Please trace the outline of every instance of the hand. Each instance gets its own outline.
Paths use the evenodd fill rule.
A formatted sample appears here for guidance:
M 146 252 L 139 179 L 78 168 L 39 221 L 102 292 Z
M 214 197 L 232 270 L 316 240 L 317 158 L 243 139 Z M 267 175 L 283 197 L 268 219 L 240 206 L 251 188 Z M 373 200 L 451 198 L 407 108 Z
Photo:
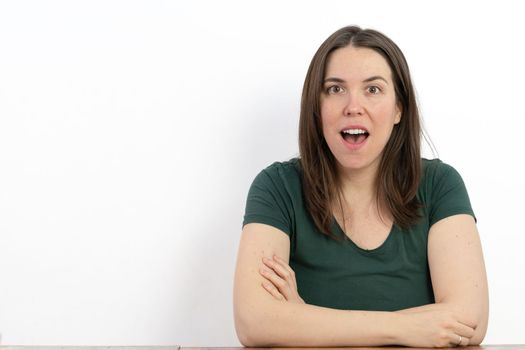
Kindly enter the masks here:
M 305 304 L 303 300 L 299 295 L 297 289 L 297 285 L 294 272 L 286 262 L 280 258 L 274 255 L 273 259 L 263 258 L 264 265 L 260 270 L 261 275 L 266 279 L 262 284 L 263 288 L 271 294 L 276 300 L 286 301 Z
M 445 347 L 468 346 L 470 340 L 474 335 L 475 329 L 460 321 L 455 313 L 447 310 L 434 309 L 432 310 L 426 310 L 406 312 L 404 310 L 398 311 L 405 319 L 408 323 L 403 326 L 403 333 L 401 336 L 401 345 L 413 347 Z

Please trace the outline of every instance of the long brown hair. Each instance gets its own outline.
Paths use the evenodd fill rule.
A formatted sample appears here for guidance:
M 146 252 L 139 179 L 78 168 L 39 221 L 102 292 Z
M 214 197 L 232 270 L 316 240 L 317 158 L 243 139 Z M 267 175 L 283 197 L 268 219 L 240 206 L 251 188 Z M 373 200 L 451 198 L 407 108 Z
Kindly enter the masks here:
M 362 29 L 356 26 L 349 26 L 340 29 L 327 38 L 319 48 L 311 61 L 305 80 L 302 95 L 299 128 L 299 146 L 303 178 L 302 184 L 306 207 L 318 229 L 324 234 L 335 239 L 340 239 L 330 230 L 333 219 L 332 205 L 337 202 L 341 208 L 341 184 L 337 171 L 337 161 L 331 152 L 323 136 L 320 108 L 320 100 L 327 61 L 332 51 L 348 46 L 371 49 L 384 56 L 391 70 L 397 102 L 402 112 L 400 123 L 395 125 L 389 140 L 383 150 L 376 180 L 376 194 L 378 203 L 383 203 L 393 216 L 394 223 L 402 228 L 407 228 L 418 220 L 420 204 L 416 197 L 421 175 L 421 160 L 420 151 L 421 129 L 419 113 L 407 62 L 399 47 L 390 39 L 380 32 L 370 29 Z

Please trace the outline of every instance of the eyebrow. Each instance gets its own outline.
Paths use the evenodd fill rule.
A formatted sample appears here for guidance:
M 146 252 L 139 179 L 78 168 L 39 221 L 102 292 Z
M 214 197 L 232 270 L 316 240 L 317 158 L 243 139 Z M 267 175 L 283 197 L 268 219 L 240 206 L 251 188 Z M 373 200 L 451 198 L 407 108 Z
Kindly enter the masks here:
M 384 78 L 382 76 L 376 75 L 363 80 L 363 82 L 370 82 L 376 80 L 382 80 L 386 83 L 388 84 L 388 81 Z M 343 83 L 345 82 L 343 79 L 335 77 L 329 77 L 325 79 L 324 78 L 324 83 L 331 82 Z

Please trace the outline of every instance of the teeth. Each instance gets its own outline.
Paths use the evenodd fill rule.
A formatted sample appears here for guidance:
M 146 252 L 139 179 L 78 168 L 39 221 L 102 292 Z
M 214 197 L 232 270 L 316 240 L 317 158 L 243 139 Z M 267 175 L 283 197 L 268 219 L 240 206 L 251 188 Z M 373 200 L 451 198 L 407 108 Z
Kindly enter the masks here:
M 343 130 L 343 133 L 355 135 L 360 134 L 365 134 L 366 132 L 365 130 L 359 129 L 346 129 L 348 130 Z

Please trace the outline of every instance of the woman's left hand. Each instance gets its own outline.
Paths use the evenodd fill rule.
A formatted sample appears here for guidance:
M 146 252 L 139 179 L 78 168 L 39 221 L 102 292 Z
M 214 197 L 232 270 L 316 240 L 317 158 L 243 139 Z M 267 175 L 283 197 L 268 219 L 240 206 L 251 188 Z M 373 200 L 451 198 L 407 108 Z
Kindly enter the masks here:
M 297 285 L 295 277 L 295 273 L 285 261 L 275 255 L 272 260 L 265 257 L 263 259 L 264 266 L 261 267 L 260 272 L 262 276 L 266 279 L 262 284 L 263 288 L 273 296 L 276 300 L 286 301 L 305 304 L 305 302 L 300 296 L 297 290 Z

